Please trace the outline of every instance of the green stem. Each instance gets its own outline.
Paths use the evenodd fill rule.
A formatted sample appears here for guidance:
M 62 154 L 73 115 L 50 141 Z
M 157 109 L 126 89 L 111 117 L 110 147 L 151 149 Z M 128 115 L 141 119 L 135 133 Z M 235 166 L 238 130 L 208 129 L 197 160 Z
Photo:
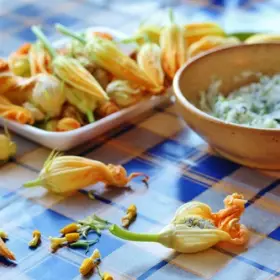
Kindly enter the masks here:
M 122 239 L 126 240 L 144 242 L 159 242 L 159 234 L 153 234 L 137 233 L 131 232 L 123 229 L 116 225 L 114 225 L 108 229 L 114 235 Z
M 6 121 L 3 119 L 4 125 L 4 132 L 8 139 L 10 140 L 11 138 L 8 130 Z
M 150 43 L 150 39 L 148 35 L 145 33 L 143 35 L 143 39 L 145 43 Z
M 235 33 L 229 33 L 225 35 L 228 37 L 232 36 L 236 37 L 242 41 L 244 41 L 248 38 L 256 34 L 259 34 L 255 32 L 237 32 Z
M 96 215 L 95 214 L 93 215 L 94 219 L 95 220 L 100 223 L 103 223 L 105 225 L 109 225 L 113 224 L 108 221 L 103 219 L 102 219 Z
M 88 119 L 89 123 L 93 123 L 95 121 L 93 113 L 91 110 L 88 110 L 86 114 Z
M 23 186 L 28 188 L 33 187 L 35 187 L 41 185 L 41 180 L 39 177 L 38 179 L 24 183 Z
M 168 9 L 169 19 L 171 23 L 174 23 L 174 13 L 172 8 L 170 8 Z
M 71 30 L 60 24 L 56 24 L 55 26 L 56 30 L 57 30 L 61 33 L 65 35 L 73 38 L 79 41 L 84 44 L 86 43 L 86 40 L 77 34 L 71 31 Z
M 137 39 L 139 39 L 143 37 L 141 36 L 137 36 L 139 35 L 129 38 L 124 39 L 119 42 L 125 44 L 135 43 Z
M 55 50 L 51 45 L 51 44 L 47 38 L 44 34 L 39 26 L 32 26 L 31 29 L 36 36 L 44 45 L 49 52 L 53 59 L 57 54 Z
M 105 279 L 104 278 L 102 274 L 98 265 L 96 266 L 98 274 L 101 280 Z
M 145 33 L 145 35 L 139 34 L 138 34 L 134 36 L 133 37 L 120 40 L 120 43 L 126 44 L 135 43 L 137 44 L 137 40 L 142 39 L 146 40 L 145 39 L 144 36 L 146 35 L 148 37 Z
M 93 245 L 97 243 L 99 240 L 99 238 L 95 239 L 97 240 L 86 241 L 88 240 L 80 240 L 74 243 L 71 243 L 69 246 L 72 248 L 81 248 L 88 249 L 88 247 Z

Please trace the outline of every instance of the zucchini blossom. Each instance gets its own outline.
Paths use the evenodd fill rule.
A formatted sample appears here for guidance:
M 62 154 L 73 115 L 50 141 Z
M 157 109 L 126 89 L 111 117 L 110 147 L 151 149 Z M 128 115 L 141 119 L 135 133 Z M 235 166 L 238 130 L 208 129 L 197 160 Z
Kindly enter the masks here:
M 75 191 L 96 183 L 101 182 L 109 186 L 124 187 L 135 177 L 144 175 L 141 173 L 133 173 L 128 176 L 125 169 L 122 166 L 109 164 L 107 165 L 101 162 L 77 156 L 62 156 L 55 152 L 52 152 L 46 161 L 37 179 L 24 184 L 25 187 L 31 187 L 42 186 L 53 192 L 60 193 L 67 193 Z
M 248 240 L 248 232 L 247 228 L 239 223 L 240 217 L 244 210 L 244 205 L 246 202 L 241 194 L 234 194 L 229 196 L 224 200 L 225 208 L 216 213 L 212 213 L 211 207 L 203 203 L 194 201 L 184 204 L 177 210 L 174 217 L 170 223 L 162 229 L 159 233 L 153 234 L 134 233 L 123 229 L 116 225 L 112 225 L 109 229 L 112 234 L 120 238 L 127 240 L 145 242 L 156 242 L 182 253 L 193 253 L 205 250 L 220 242 L 227 242 L 239 245 L 244 245 Z

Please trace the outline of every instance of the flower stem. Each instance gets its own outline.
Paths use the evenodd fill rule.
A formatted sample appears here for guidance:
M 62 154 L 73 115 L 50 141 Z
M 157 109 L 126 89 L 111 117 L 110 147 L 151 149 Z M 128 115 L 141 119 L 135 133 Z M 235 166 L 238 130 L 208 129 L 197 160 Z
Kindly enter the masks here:
M 84 44 L 86 43 L 86 40 L 80 36 L 70 30 L 64 26 L 60 24 L 56 24 L 55 27 L 59 32 L 65 35 L 73 38 L 79 41 Z
M 49 41 L 42 31 L 40 27 L 38 26 L 32 26 L 31 29 L 32 31 L 36 36 L 43 44 L 49 52 L 53 59 L 56 55 L 57 55 L 55 50 L 51 45 Z
M 114 225 L 108 229 L 114 235 L 122 239 L 126 240 L 144 242 L 159 242 L 159 234 L 152 234 L 140 233 L 136 233 L 125 230 L 120 227 L 116 225 Z
M 168 12 L 169 14 L 169 19 L 171 23 L 174 23 L 174 13 L 172 8 L 169 8 Z
M 242 41 L 244 41 L 251 36 L 256 35 L 254 34 L 258 34 L 255 32 L 239 32 L 235 33 L 229 33 L 225 35 L 228 37 L 236 37 Z
M 94 220 L 100 223 L 103 223 L 105 225 L 111 225 L 113 224 L 108 221 L 103 219 L 102 219 L 96 215 L 94 214 L 93 216 Z
M 143 37 L 143 35 L 136 35 L 130 38 L 123 39 L 119 42 L 121 43 L 126 44 L 134 43 L 138 43 L 136 42 L 138 39 L 142 39 Z
M 86 114 L 88 119 L 89 123 L 93 123 L 95 120 L 93 114 L 94 113 L 90 110 L 88 110 Z
M 38 179 L 24 183 L 23 186 L 28 188 L 33 187 L 35 187 L 41 185 L 41 180 L 39 177 Z

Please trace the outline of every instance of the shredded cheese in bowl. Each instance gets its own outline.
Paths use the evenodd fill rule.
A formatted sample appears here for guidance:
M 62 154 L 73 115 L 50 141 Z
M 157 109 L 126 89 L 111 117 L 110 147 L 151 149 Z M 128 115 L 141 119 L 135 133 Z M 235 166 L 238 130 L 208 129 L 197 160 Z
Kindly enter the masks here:
M 200 105 L 200 109 L 215 117 L 225 121 L 246 126 L 261 128 L 280 128 L 280 74 L 272 76 L 261 75 L 259 81 L 242 87 L 229 93 L 229 96 L 225 96 L 219 91 L 222 81 L 218 80 L 214 81 L 207 90 L 201 93 Z

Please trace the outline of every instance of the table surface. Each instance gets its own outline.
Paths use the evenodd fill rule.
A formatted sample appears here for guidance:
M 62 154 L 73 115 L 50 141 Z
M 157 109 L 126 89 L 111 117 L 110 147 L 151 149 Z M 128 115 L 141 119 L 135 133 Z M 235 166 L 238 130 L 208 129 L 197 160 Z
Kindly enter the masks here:
M 15 279 L 62 280 L 81 279 L 78 267 L 86 255 L 83 250 L 75 250 L 64 248 L 54 254 L 50 254 L 48 237 L 57 235 L 60 228 L 69 223 L 95 213 L 118 224 L 129 204 L 133 203 L 137 205 L 139 214 L 137 219 L 130 229 L 138 232 L 157 231 L 170 221 L 177 207 L 193 199 L 208 203 L 215 212 L 223 206 L 223 200 L 228 193 L 239 192 L 243 193 L 248 202 L 242 222 L 250 228 L 251 236 L 247 249 L 216 247 L 201 253 L 189 255 L 176 253 L 157 244 L 140 244 L 122 241 L 104 233 L 96 247 L 100 250 L 103 257 L 101 269 L 112 273 L 116 279 L 156 279 L 160 280 L 195 279 L 247 279 L 280 279 L 280 183 L 279 176 L 249 169 L 214 155 L 203 141 L 187 127 L 177 114 L 174 105 L 167 108 L 156 108 L 150 116 L 141 121 L 119 129 L 74 149 L 68 153 L 103 161 L 107 163 L 123 164 L 129 172 L 142 171 L 149 175 L 151 179 L 148 189 L 140 180 L 134 180 L 131 190 L 107 189 L 100 185 L 90 187 L 74 196 L 64 197 L 48 193 L 44 188 L 24 189 L 21 184 L 36 177 L 43 163 L 50 151 L 45 148 L 18 136 L 12 135 L 18 146 L 17 158 L 0 168 L 0 226 L 9 233 L 10 238 L 7 243 L 17 256 L 16 265 L 0 258 L 0 274 L 2 280 Z M 56 39 L 52 24 L 58 21 L 74 29 L 95 25 L 103 25 L 117 28 L 125 32 L 130 32 L 137 27 L 140 21 L 151 16 L 159 22 L 166 13 L 163 2 L 153 1 L 69 1 L 59 0 L 37 1 L 11 1 L 0 1 L 0 34 L 1 46 L 0 55 L 5 56 L 24 41 L 33 41 L 34 37 L 28 28 L 33 24 L 41 24 L 48 35 Z M 178 18 L 188 21 L 214 20 L 223 24 L 228 31 L 241 30 L 276 30 L 276 22 L 279 27 L 279 1 L 240 1 L 241 7 L 233 7 L 235 1 L 215 1 L 211 4 L 206 1 L 171 1 Z M 37 250 L 30 250 L 27 244 L 35 228 L 42 232 L 42 244 Z M 90 190 L 95 190 L 96 200 L 89 199 L 86 193 Z M 98 279 L 98 275 L 93 275 L 91 279 Z

